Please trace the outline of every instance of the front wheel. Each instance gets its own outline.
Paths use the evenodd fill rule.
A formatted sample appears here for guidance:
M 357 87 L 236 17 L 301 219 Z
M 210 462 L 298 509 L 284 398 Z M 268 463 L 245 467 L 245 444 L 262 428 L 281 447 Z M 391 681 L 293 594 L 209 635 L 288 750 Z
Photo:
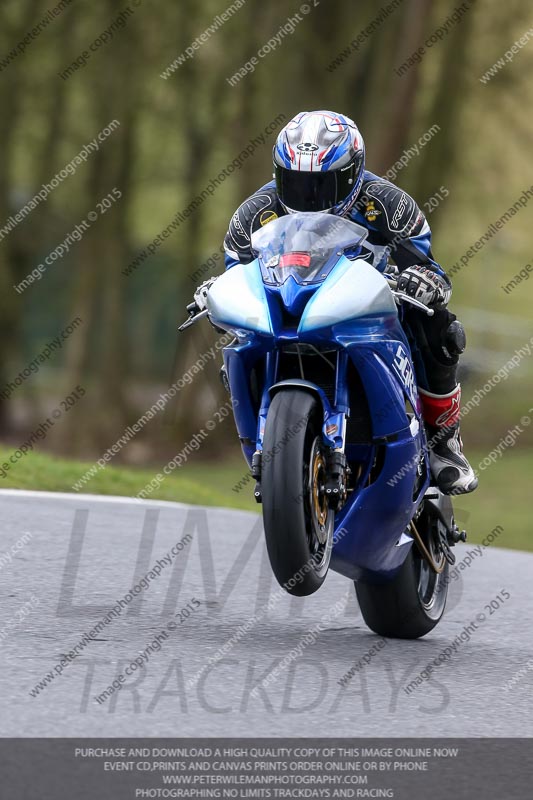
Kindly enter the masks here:
M 261 483 L 264 529 L 269 560 L 278 583 L 291 594 L 302 597 L 311 594 L 322 585 L 328 571 L 331 555 L 334 525 L 334 511 L 328 507 L 325 491 L 326 475 L 326 455 L 321 436 L 322 410 L 318 399 L 309 392 L 296 389 L 285 389 L 275 395 L 269 409 L 264 435 Z
M 450 498 L 440 495 L 438 505 L 439 512 L 426 500 L 424 509 L 416 523 L 420 535 L 439 571 L 435 573 L 414 542 L 404 564 L 392 580 L 379 584 L 356 582 L 355 589 L 363 617 L 369 628 L 381 636 L 396 638 L 413 639 L 427 635 L 437 624 L 443 615 L 446 603 L 449 583 L 449 564 L 440 545 L 441 537 L 446 535 L 446 527 L 442 520 L 441 515 L 452 524 L 453 514 Z

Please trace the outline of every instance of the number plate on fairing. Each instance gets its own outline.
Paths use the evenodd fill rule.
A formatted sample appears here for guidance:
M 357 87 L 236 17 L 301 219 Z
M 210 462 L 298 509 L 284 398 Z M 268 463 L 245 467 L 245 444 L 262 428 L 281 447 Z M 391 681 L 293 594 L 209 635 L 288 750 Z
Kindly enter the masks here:
M 418 405 L 418 396 L 416 383 L 413 368 L 408 354 L 403 346 L 400 343 L 397 348 L 394 360 L 392 365 L 401 382 L 412 405 L 416 409 Z

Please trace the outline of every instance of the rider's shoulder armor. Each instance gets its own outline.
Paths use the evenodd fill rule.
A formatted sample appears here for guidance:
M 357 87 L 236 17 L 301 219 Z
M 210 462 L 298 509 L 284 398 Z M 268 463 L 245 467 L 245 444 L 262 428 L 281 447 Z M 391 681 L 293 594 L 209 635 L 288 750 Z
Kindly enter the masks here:
M 415 236 L 423 232 L 424 227 L 427 223 L 424 215 L 413 198 L 401 189 L 388 181 L 368 173 L 368 178 L 363 184 L 360 195 L 356 204 L 357 209 L 365 218 L 368 224 L 389 240 L 395 237 L 408 238 Z
M 253 259 L 251 247 L 251 237 L 252 233 L 285 213 L 279 201 L 274 182 L 272 182 L 264 186 L 243 202 L 232 217 L 224 242 L 226 252 L 241 263 L 250 263 Z

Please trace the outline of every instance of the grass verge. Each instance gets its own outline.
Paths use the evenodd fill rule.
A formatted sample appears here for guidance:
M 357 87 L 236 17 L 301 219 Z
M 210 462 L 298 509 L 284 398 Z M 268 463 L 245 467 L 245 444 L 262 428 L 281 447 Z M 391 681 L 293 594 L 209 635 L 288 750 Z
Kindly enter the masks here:
M 456 498 L 454 504 L 459 524 L 467 529 L 469 543 L 480 543 L 489 532 L 500 524 L 504 530 L 497 542 L 498 546 L 533 552 L 533 535 L 529 497 L 533 456 L 530 450 L 507 450 L 498 461 L 480 473 L 480 487 L 473 494 Z M 247 471 L 245 462 L 233 454 L 227 462 L 192 463 L 167 477 L 150 498 L 194 504 L 235 508 L 260 512 L 252 496 L 253 484 L 251 480 L 235 491 L 240 481 L 246 480 Z M 9 470 L 5 478 L 0 478 L 0 488 L 10 488 L 64 492 L 72 492 L 72 486 L 86 471 L 90 465 L 82 462 L 70 461 L 35 452 L 30 453 Z M 83 492 L 106 495 L 135 496 L 154 476 L 156 470 L 106 466 L 86 486 Z M 470 462 L 476 466 L 486 453 L 469 452 Z M 0 446 L 0 464 L 8 459 L 12 451 Z

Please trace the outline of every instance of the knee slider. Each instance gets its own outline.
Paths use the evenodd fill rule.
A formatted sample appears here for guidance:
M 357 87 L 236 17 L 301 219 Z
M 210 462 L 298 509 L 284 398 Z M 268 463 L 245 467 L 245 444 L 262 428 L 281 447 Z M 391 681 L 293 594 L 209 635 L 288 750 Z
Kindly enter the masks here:
M 450 356 L 458 356 L 463 353 L 466 347 L 466 334 L 463 324 L 458 320 L 454 320 L 448 327 L 445 332 L 443 339 L 443 346 Z

